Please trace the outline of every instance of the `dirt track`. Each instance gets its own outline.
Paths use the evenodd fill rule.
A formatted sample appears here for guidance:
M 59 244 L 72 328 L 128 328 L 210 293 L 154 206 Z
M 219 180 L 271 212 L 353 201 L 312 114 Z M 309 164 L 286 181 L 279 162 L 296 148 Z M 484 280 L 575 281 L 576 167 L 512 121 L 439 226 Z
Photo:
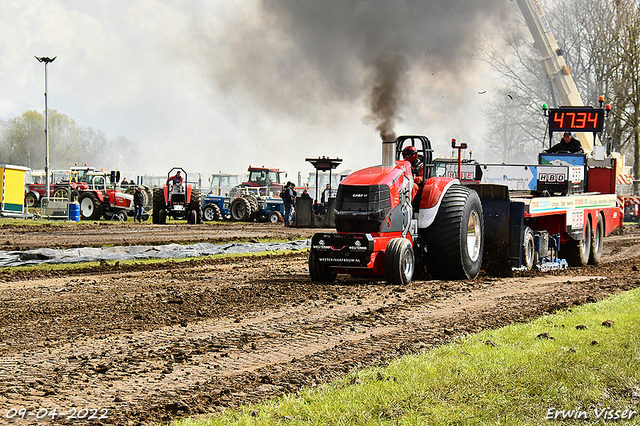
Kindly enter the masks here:
M 27 272 L 13 277 L 0 271 L 0 424 L 6 423 L 5 415 L 13 408 L 33 411 L 56 408 L 67 415 L 84 407 L 109 417 L 92 424 L 150 424 L 180 416 L 205 414 L 321 383 L 356 368 L 379 363 L 403 354 L 422 351 L 468 333 L 528 319 L 569 306 L 594 301 L 640 285 L 639 229 L 627 228 L 624 233 L 606 238 L 604 264 L 559 273 L 508 278 L 481 277 L 472 281 L 416 281 L 406 287 L 340 276 L 336 285 L 312 284 L 308 278 L 305 254 L 226 260 L 200 260 L 152 266 L 104 265 L 91 271 L 37 275 Z M 153 244 L 182 241 L 227 241 L 235 235 L 247 239 L 268 237 L 297 239 L 310 236 L 311 230 L 285 229 L 274 225 L 235 224 L 194 226 L 114 225 L 81 224 L 77 227 L 50 229 L 42 233 L 22 227 L 0 227 L 0 242 L 4 249 L 41 247 L 54 234 L 56 247 L 113 244 Z M 82 424 L 59 415 L 55 424 Z M 44 424 L 32 416 L 22 424 Z

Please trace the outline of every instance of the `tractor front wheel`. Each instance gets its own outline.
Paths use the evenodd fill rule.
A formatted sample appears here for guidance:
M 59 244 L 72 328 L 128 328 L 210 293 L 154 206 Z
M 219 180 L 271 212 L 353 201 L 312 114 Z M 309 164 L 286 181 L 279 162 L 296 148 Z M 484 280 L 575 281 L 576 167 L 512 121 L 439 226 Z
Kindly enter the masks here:
M 406 285 L 411 282 L 415 268 L 415 259 L 412 245 L 406 238 L 393 238 L 388 244 L 385 253 L 385 278 L 388 283 L 394 285 Z
M 221 210 L 220 212 L 219 206 L 213 203 L 208 203 L 203 209 L 203 218 L 205 221 L 209 221 L 220 220 L 222 219 Z
M 163 209 L 158 212 L 158 224 L 166 224 L 167 217 L 167 213 L 166 210 Z
M 311 280 L 315 282 L 328 283 L 332 283 L 336 280 L 337 274 L 324 265 L 319 262 L 317 253 L 312 251 L 311 250 L 309 257 L 308 266 Z
M 267 220 L 268 220 L 269 223 L 280 223 L 283 221 L 283 217 L 281 213 L 278 211 L 272 211 L 269 215 Z

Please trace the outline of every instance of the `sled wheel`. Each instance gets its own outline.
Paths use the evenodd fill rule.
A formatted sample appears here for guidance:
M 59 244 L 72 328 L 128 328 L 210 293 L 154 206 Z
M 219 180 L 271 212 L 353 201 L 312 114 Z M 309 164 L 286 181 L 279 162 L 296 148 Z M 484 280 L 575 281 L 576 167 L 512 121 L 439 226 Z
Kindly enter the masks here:
M 590 257 L 592 242 L 591 221 L 585 218 L 586 222 L 582 240 L 575 240 L 571 239 L 560 247 L 560 256 L 565 258 L 570 266 L 586 266 Z
M 79 196 L 80 212 L 81 218 L 87 220 L 99 220 L 103 213 L 103 207 L 102 203 L 93 192 L 85 192 Z
M 311 251 L 309 257 L 309 261 L 308 261 L 310 277 L 312 281 L 317 282 L 328 283 L 332 283 L 336 280 L 337 274 L 322 264 L 318 260 L 318 256 L 316 252 Z
M 452 185 L 444 195 L 434 221 L 425 231 L 428 269 L 433 277 L 439 279 L 471 279 L 476 277 L 481 269 L 484 245 L 484 224 L 482 206 L 478 194 L 470 189 L 461 185 Z
M 604 223 L 602 215 L 598 214 L 596 225 L 591 242 L 591 250 L 588 263 L 592 265 L 596 265 L 600 263 L 602 256 L 604 240 Z
M 535 263 L 535 248 L 533 231 L 529 227 L 525 227 L 523 235 L 522 256 L 522 265 L 526 267 L 527 270 L 531 270 Z
M 283 221 L 283 217 L 281 213 L 278 211 L 274 211 L 270 213 L 268 217 L 268 222 L 273 223 L 279 223 Z
M 393 238 L 388 244 L 385 253 L 385 279 L 389 284 L 398 285 L 405 285 L 410 283 L 415 269 L 415 261 L 412 244 L 407 239 L 403 238 Z

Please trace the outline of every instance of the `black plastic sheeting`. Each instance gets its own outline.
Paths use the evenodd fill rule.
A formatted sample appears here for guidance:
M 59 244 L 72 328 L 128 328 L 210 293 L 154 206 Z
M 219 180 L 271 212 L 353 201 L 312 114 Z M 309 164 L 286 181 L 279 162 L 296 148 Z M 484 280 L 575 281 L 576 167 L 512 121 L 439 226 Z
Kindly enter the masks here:
M 159 258 L 165 259 L 194 257 L 228 253 L 250 253 L 283 250 L 301 250 L 310 247 L 310 240 L 299 240 L 281 243 L 235 243 L 221 244 L 199 243 L 187 245 L 174 244 L 154 246 L 122 246 L 98 248 L 73 248 L 61 250 L 57 249 L 43 248 L 24 251 L 0 251 L 0 267 L 16 266 L 32 264 L 51 263 L 69 263 L 99 261 L 128 260 Z

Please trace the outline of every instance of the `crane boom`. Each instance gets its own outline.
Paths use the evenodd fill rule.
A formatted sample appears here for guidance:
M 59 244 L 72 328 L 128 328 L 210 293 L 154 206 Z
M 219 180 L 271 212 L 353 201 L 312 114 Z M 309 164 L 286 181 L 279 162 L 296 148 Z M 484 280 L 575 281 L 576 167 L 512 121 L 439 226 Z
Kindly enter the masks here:
M 551 31 L 549 24 L 538 0 L 516 0 L 534 40 L 534 45 L 541 55 L 543 68 L 552 87 L 552 95 L 554 99 L 555 106 L 584 106 L 583 102 L 573 79 L 559 48 L 556 40 Z M 579 132 L 575 134 L 581 142 L 584 151 L 590 154 L 593 150 L 593 134 Z M 555 99 L 554 89 L 560 99 Z

